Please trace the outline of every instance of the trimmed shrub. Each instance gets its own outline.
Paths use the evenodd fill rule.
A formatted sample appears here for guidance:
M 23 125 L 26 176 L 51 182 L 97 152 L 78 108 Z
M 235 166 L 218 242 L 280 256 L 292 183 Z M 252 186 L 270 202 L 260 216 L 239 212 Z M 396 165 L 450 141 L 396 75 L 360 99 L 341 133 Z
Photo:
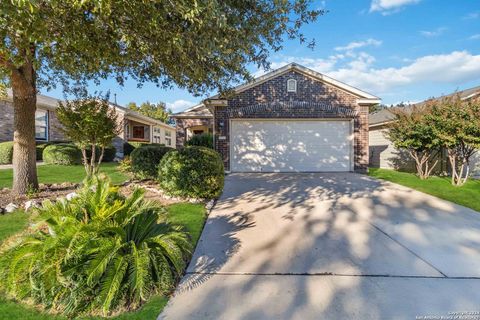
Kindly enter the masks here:
M 61 144 L 70 143 L 67 141 L 51 141 L 45 142 L 47 141 L 37 141 L 36 144 L 36 160 L 38 161 L 42 161 L 43 159 L 43 152 L 45 148 L 49 145 L 56 144 Z
M 168 151 L 174 150 L 173 148 L 157 145 L 147 145 L 137 148 L 132 152 L 130 156 L 131 160 L 131 168 L 132 172 L 136 177 L 144 179 L 149 178 L 156 179 L 158 172 L 158 166 L 161 160 Z
M 222 192 L 224 184 L 224 169 L 223 162 L 219 154 L 215 151 L 209 148 L 192 146 L 178 150 L 172 151 L 165 155 L 161 161 L 159 167 L 159 182 L 161 188 L 171 195 L 184 197 L 209 199 L 214 198 L 218 198 Z
M 13 155 L 13 141 L 7 141 L 9 142 L 4 142 L 0 143 L 0 164 L 10 164 L 12 163 Z
M 77 164 L 81 164 L 82 160 L 82 156 L 81 152 L 75 145 L 71 144 L 62 143 L 60 144 L 53 144 L 46 146 L 43 152 L 43 159 L 46 164 L 71 165 Z
M 187 146 L 197 146 L 206 147 L 212 149 L 214 149 L 213 142 L 213 135 L 209 133 L 202 133 L 204 134 L 195 135 L 190 138 L 185 144 Z
M 135 142 L 125 142 L 124 145 L 124 154 L 125 156 L 129 155 L 137 148 L 143 146 L 149 145 L 149 143 Z

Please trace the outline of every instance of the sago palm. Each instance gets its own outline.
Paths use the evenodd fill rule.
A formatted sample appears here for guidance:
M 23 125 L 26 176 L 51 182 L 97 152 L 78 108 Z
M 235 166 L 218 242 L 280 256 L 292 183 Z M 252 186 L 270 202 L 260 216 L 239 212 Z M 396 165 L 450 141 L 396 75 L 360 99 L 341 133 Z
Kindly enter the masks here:
M 24 300 L 29 299 L 41 304 L 47 309 L 72 315 L 79 314 L 109 314 L 118 309 L 135 309 L 152 294 L 170 290 L 175 281 L 185 268 L 186 257 L 190 252 L 191 246 L 187 235 L 176 227 L 172 226 L 165 222 L 165 208 L 143 200 L 143 191 L 138 189 L 126 199 L 106 181 L 99 179 L 85 185 L 77 197 L 70 201 L 64 200 L 45 204 L 39 209 L 37 223 L 34 227 L 15 239 L 11 239 L 1 252 L 0 265 L 1 286 L 10 296 Z

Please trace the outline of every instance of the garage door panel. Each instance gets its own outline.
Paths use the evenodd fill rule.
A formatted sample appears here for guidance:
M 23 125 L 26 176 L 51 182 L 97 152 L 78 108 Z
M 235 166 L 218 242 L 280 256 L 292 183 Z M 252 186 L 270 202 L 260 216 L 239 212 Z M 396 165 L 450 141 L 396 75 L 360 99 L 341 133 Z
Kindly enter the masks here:
M 350 171 L 352 140 L 350 121 L 291 121 L 287 120 L 265 121 L 243 121 L 232 121 L 231 136 L 232 150 L 232 171 L 241 172 L 278 172 L 327 171 Z

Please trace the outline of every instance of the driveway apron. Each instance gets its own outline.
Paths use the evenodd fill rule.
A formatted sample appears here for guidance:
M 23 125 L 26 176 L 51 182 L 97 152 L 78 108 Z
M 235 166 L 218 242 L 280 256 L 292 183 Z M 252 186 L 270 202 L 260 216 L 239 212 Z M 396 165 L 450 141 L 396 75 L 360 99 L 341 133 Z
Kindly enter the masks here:
M 480 213 L 398 185 L 351 173 L 300 173 L 296 174 L 231 174 L 226 177 L 225 190 L 209 217 L 185 276 L 159 319 L 413 319 L 424 316 L 445 316 L 455 312 L 480 311 Z

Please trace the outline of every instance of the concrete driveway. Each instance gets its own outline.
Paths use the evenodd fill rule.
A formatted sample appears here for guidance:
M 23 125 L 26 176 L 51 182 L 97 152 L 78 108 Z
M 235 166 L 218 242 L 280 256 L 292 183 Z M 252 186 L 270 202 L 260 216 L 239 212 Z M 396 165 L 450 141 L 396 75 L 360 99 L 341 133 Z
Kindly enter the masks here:
M 480 213 L 401 186 L 350 173 L 333 173 L 329 174 L 232 174 L 227 176 L 224 193 L 209 217 L 186 276 L 159 318 L 164 319 L 412 319 L 424 316 L 447 316 L 454 312 L 480 311 Z

